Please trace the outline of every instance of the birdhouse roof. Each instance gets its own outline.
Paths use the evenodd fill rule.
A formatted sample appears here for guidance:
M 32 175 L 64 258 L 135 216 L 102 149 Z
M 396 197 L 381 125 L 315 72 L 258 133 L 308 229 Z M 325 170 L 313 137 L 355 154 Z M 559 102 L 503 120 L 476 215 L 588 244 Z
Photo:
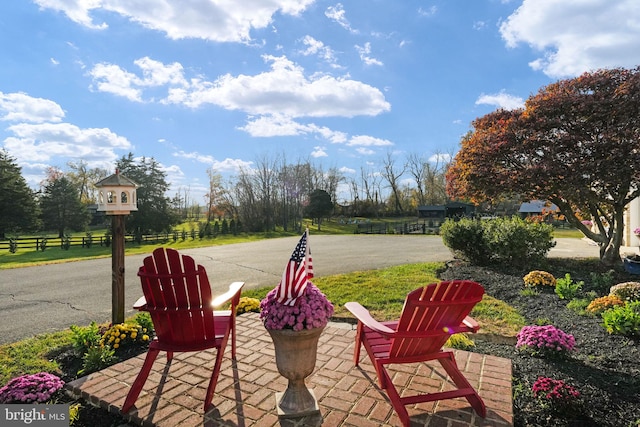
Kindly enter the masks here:
M 96 187 L 113 186 L 117 186 L 138 187 L 138 184 L 133 181 L 125 176 L 120 174 L 116 170 L 116 173 L 109 176 L 100 181 L 95 184 Z

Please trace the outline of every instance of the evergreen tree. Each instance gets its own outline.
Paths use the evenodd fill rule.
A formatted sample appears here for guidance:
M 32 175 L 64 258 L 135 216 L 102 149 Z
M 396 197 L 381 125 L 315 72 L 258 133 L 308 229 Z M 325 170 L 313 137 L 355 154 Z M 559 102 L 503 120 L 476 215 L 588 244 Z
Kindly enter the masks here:
M 38 210 L 36 201 L 33 192 L 28 186 L 21 174 L 21 168 L 16 164 L 15 159 L 10 156 L 5 150 L 0 150 L 0 240 L 6 239 L 6 233 L 31 231 L 38 228 Z
M 80 200 L 80 196 L 77 188 L 65 175 L 58 178 L 47 182 L 40 200 L 40 206 L 42 219 L 45 229 L 56 230 L 60 238 L 64 237 L 66 230 L 80 231 L 84 229 L 89 222 L 90 218 L 85 206 Z
M 152 158 L 142 157 L 137 164 L 131 152 L 127 157 L 123 156 L 116 165 L 120 173 L 135 182 L 139 186 L 136 190 L 138 210 L 131 213 L 126 222 L 127 231 L 137 234 L 143 234 L 153 232 L 170 231 L 171 227 L 179 223 L 179 215 L 171 209 L 171 199 L 166 195 L 170 187 L 166 180 L 166 173 L 161 170 L 159 164 Z

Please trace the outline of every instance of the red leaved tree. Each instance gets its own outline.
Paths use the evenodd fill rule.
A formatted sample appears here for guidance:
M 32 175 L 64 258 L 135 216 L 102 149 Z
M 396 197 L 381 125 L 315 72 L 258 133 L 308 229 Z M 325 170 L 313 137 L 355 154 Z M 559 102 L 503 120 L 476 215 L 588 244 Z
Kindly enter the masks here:
M 527 100 L 525 108 L 511 111 L 498 110 L 473 121 L 473 130 L 463 138 L 460 149 L 447 173 L 447 192 L 451 198 L 465 198 L 476 202 L 493 201 L 516 196 L 522 200 L 541 199 L 555 203 L 570 223 L 600 245 L 600 260 L 608 266 L 620 262 L 619 250 L 623 240 L 624 212 L 629 202 L 640 195 L 640 67 L 633 69 L 616 69 L 600 70 L 548 85 Z M 593 220 L 596 226 L 596 232 L 582 223 L 583 218 Z

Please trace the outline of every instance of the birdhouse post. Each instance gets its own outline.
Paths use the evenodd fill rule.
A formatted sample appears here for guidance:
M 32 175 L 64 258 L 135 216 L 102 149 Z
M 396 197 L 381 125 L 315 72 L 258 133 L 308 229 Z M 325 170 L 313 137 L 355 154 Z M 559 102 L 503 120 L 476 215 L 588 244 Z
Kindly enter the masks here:
M 124 258 L 125 236 L 125 216 L 132 211 L 137 211 L 136 183 L 123 175 L 116 169 L 116 173 L 94 184 L 98 189 L 98 206 L 97 211 L 102 211 L 112 217 L 112 324 L 124 323 L 124 301 L 125 265 Z

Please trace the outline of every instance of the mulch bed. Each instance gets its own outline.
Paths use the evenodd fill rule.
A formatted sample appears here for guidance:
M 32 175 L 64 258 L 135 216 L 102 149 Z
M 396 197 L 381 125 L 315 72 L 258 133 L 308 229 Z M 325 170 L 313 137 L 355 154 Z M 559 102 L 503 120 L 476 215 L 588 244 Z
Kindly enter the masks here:
M 523 288 L 522 277 L 529 271 L 520 271 L 507 268 L 482 268 L 454 260 L 441 275 L 444 280 L 465 279 L 477 281 L 485 287 L 486 293 L 515 307 L 526 319 L 529 324 L 543 323 L 552 325 L 575 337 L 575 351 L 566 360 L 551 360 L 529 356 L 515 349 L 514 344 L 505 344 L 476 340 L 475 351 L 511 359 L 513 368 L 514 426 L 563 426 L 634 427 L 640 425 L 640 349 L 638 340 L 607 333 L 599 317 L 582 316 L 566 307 L 567 301 L 562 300 L 551 290 L 532 296 L 523 296 L 520 292 Z M 533 398 L 531 387 L 537 378 L 542 376 L 562 380 L 574 386 L 581 394 L 578 404 L 563 408 L 550 407 Z M 544 269 L 557 277 L 563 277 L 568 272 L 574 281 L 583 280 L 585 292 L 592 289 L 601 294 L 604 289 L 593 289 L 589 273 L 593 271 L 606 272 L 598 262 L 582 260 L 557 259 L 548 261 Z M 639 279 L 621 270 L 616 270 L 614 284 Z

